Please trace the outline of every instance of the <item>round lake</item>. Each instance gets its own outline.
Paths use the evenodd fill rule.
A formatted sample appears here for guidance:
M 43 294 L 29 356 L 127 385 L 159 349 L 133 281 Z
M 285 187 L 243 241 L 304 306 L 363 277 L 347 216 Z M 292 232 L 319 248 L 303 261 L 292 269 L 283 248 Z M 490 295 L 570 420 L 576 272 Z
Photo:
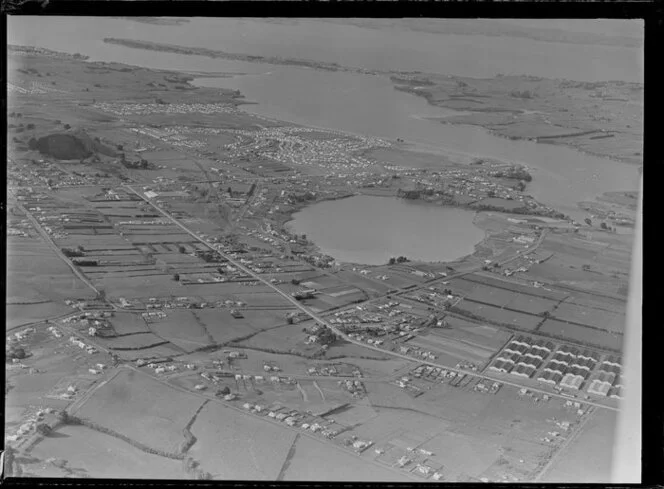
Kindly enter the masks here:
M 294 215 L 294 220 L 287 225 L 293 232 L 305 235 L 319 247 L 322 252 L 333 257 L 338 261 L 372 265 L 386 264 L 391 257 L 405 256 L 412 260 L 434 261 L 451 261 L 473 253 L 475 245 L 484 238 L 484 232 L 473 224 L 474 212 L 467 210 L 404 200 L 390 197 L 354 196 L 349 198 L 323 202 L 307 207 Z

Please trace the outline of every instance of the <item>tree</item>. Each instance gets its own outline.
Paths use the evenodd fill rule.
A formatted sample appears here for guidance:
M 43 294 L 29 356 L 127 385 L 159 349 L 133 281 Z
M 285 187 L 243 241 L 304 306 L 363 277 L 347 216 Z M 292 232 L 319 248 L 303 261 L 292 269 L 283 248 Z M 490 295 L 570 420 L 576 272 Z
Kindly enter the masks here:
M 590 218 L 585 218 L 584 221 L 588 226 L 592 226 L 592 222 Z
M 184 254 L 186 250 L 184 246 L 183 245 L 179 245 L 178 248 L 178 252 L 182 254 Z
M 12 346 L 11 346 L 8 352 L 8 356 L 11 358 L 22 359 L 26 357 L 26 355 L 25 351 L 22 347 Z
M 38 423 L 36 427 L 36 432 L 41 435 L 43 436 L 47 436 L 51 433 L 51 428 L 48 424 L 44 423 Z
M 607 226 L 606 222 L 601 222 L 600 227 L 600 228 L 604 230 L 608 230 L 608 226 Z
M 64 127 L 65 130 L 69 130 L 71 127 L 71 125 L 66 123 L 65 122 Z
M 180 281 L 180 275 L 178 273 L 174 273 L 176 274 L 173 274 L 173 280 L 176 281 Z
M 392 256 L 389 260 L 389 265 L 394 265 L 396 261 L 397 260 L 393 257 Z

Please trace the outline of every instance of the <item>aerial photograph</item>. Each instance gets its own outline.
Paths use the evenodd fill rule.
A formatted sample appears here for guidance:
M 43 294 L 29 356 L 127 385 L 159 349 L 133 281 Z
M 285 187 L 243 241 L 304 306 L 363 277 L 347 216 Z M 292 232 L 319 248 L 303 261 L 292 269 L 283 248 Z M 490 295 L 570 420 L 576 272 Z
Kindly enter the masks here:
M 627 337 L 643 163 L 644 25 L 642 20 L 115 17 L 9 16 L 7 22 L 6 342 L 4 476 L 18 478 L 100 478 L 241 481 L 472 482 L 611 483 L 620 422 L 630 389 Z

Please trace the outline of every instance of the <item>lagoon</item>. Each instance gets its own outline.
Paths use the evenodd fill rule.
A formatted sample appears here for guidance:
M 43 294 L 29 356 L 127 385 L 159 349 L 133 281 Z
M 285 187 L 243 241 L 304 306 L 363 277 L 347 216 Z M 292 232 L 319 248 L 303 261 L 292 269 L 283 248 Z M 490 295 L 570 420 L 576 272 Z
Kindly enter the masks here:
M 338 200 L 326 201 L 312 205 L 295 214 L 294 219 L 287 224 L 292 232 L 306 235 L 309 240 L 315 242 L 323 253 L 330 255 L 338 261 L 368 265 L 386 264 L 391 257 L 405 256 L 412 260 L 419 260 L 431 262 L 455 260 L 474 252 L 474 246 L 484 238 L 484 232 L 473 224 L 474 211 L 400 199 L 392 197 L 381 197 L 360 195 Z

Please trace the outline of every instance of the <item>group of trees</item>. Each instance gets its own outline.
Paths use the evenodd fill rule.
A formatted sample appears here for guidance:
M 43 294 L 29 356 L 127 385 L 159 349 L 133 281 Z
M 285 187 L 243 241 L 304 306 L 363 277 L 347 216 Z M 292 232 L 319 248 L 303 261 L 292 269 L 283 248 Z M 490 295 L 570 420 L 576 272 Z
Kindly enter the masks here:
M 153 169 L 154 167 L 148 160 L 142 159 L 135 161 L 131 161 L 127 160 L 123 152 L 121 156 L 121 162 L 124 167 L 131 169 Z
M 62 248 L 61 250 L 63 254 L 67 257 L 80 257 L 84 256 L 83 250 L 79 249 Z
M 407 257 L 403 256 L 400 256 L 396 258 L 393 257 L 389 259 L 389 265 L 393 265 L 397 263 L 402 263 L 410 261 Z
M 610 226 L 605 222 L 601 222 L 600 224 L 600 228 L 607 231 L 614 231 L 615 233 L 615 229 Z M 585 218 L 584 221 L 588 226 L 592 226 L 592 220 L 589 218 Z
M 8 359 L 21 359 L 26 358 L 27 355 L 24 348 L 15 344 L 9 344 L 6 349 L 6 355 Z

